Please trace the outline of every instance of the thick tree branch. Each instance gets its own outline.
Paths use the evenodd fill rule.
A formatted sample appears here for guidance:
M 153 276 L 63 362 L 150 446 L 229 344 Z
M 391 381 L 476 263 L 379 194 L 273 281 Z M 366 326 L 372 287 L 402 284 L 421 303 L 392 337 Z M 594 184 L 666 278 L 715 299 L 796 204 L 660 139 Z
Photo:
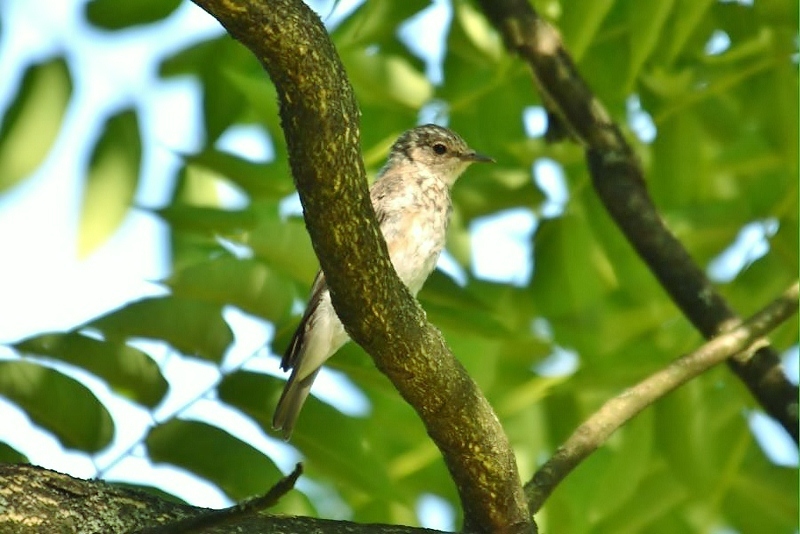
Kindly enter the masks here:
M 740 320 L 667 227 L 658 213 L 646 188 L 641 167 L 634 153 L 609 115 L 582 78 L 564 48 L 559 33 L 535 12 L 527 0 L 480 0 L 483 10 L 504 38 L 508 49 L 520 55 L 530 66 L 549 110 L 561 119 L 564 127 L 575 139 L 586 147 L 589 166 L 595 188 L 602 202 L 634 248 L 678 306 L 707 340 L 727 330 Z M 789 382 L 782 371 L 778 355 L 767 345 L 744 359 L 729 359 L 728 364 L 767 412 L 779 422 L 798 441 L 798 388 Z
M 756 351 L 768 342 L 763 337 L 797 312 L 799 284 L 795 283 L 776 300 L 742 324 L 706 343 L 698 349 L 676 360 L 665 368 L 655 373 L 606 403 L 582 424 L 535 474 L 533 478 L 525 487 L 532 513 L 537 511 L 559 483 L 582 461 L 598 448 L 620 427 L 658 399 L 718 364 L 730 358 L 746 358 L 748 354 Z
M 427 322 L 424 312 L 402 284 L 391 265 L 368 196 L 365 175 L 359 149 L 358 110 L 342 64 L 319 18 L 299 0 L 194 0 L 257 56 L 271 77 L 279 95 L 281 120 L 289 150 L 289 160 L 304 209 L 308 230 L 331 291 L 333 303 L 350 336 L 372 356 L 378 368 L 390 378 L 403 397 L 415 408 L 442 454 L 456 484 L 462 503 L 467 529 L 481 531 L 524 531 L 533 529 L 514 456 L 502 427 L 481 392 L 449 351 L 440 333 Z
M 170 502 L 143 492 L 117 487 L 98 480 L 86 481 L 34 466 L 0 464 L 0 532 L 80 532 L 84 534 L 128 534 L 150 528 L 166 532 L 176 532 L 169 528 L 175 524 L 188 525 L 196 517 L 206 517 L 219 511 Z M 222 524 L 216 523 L 202 527 L 203 534 L 273 534 L 277 532 L 304 534 L 315 533 L 342 534 L 433 534 L 439 531 L 391 525 L 361 525 L 345 521 L 335 521 L 298 517 L 273 516 L 247 513 L 239 516 L 235 514 Z

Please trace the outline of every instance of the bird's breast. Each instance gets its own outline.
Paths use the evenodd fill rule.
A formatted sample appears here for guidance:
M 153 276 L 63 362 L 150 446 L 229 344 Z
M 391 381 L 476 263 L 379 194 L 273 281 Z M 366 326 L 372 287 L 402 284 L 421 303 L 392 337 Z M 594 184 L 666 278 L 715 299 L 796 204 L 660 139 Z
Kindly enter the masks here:
M 445 244 L 447 227 L 451 208 L 448 189 L 431 192 L 431 188 L 410 188 L 397 196 L 395 206 L 386 212 L 381 227 L 386 240 L 391 260 L 399 276 L 413 294 L 418 292 L 433 269 Z

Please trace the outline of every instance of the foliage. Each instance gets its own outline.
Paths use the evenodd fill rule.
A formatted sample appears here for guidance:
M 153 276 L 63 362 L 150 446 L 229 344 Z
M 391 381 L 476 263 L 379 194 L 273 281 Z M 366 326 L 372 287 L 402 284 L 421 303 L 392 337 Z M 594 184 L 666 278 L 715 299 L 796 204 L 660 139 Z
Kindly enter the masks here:
M 527 134 L 522 116 L 541 103 L 525 67 L 505 53 L 500 39 L 473 4 L 456 1 L 447 32 L 441 85 L 426 77 L 424 64 L 397 30 L 426 6 L 425 2 L 366 2 L 331 31 L 361 104 L 363 153 L 369 170 L 377 171 L 393 138 L 417 122 L 421 108 L 436 109 L 471 145 L 496 158 L 498 165 L 471 169 L 455 188 L 449 251 L 470 274 L 470 224 L 513 207 L 531 211 L 540 221 L 532 238 L 534 277 L 522 286 L 469 276 L 464 286 L 436 272 L 418 298 L 493 404 L 517 451 L 523 481 L 602 402 L 701 342 L 620 234 L 595 197 L 579 147 L 546 143 L 541 133 Z M 559 27 L 582 72 L 634 144 L 647 171 L 648 186 L 663 216 L 700 265 L 706 267 L 733 243 L 746 224 L 762 223 L 769 250 L 719 285 L 741 315 L 750 315 L 798 275 L 797 5 L 787 0 L 747 3 L 675 0 L 670 2 L 572 1 L 539 0 L 536 7 Z M 276 333 L 271 352 L 281 353 L 298 319 L 292 304 L 306 294 L 318 266 L 300 219 L 280 217 L 279 204 L 293 190 L 272 86 L 255 58 L 225 35 L 183 49 L 160 64 L 162 78 L 190 74 L 202 84 L 205 143 L 199 153 L 186 156 L 167 205 L 149 211 L 170 226 L 173 274 L 164 284 L 170 295 L 133 302 L 64 333 L 45 333 L 12 345 L 22 360 L 1 363 L 0 394 L 18 405 L 68 447 L 93 455 L 112 441 L 115 423 L 87 387 L 50 366 L 53 359 L 77 366 L 107 382 L 116 393 L 150 409 L 167 395 L 166 379 L 150 354 L 130 344 L 138 338 L 160 340 L 187 356 L 222 364 L 235 339 L 222 314 L 226 304 L 273 323 Z M 695 532 L 727 527 L 744 532 L 791 532 L 797 527 L 797 470 L 770 463 L 747 427 L 747 412 L 757 409 L 745 389 L 726 369 L 715 369 L 646 410 L 579 467 L 552 496 L 538 518 L 541 529 L 563 532 Z M 458 509 L 457 495 L 440 458 L 415 415 L 357 346 L 349 345 L 331 361 L 370 399 L 369 417 L 350 417 L 318 399 L 310 399 L 291 441 L 303 456 L 307 477 L 345 506 L 337 511 L 359 521 L 418 523 L 414 507 L 422 494 L 436 493 Z M 142 440 L 151 460 L 184 467 L 239 499 L 266 489 L 278 475 L 274 461 L 245 441 L 209 424 L 175 417 L 157 423 Z M 25 179 L 45 155 L 72 91 L 69 70 L 62 58 L 29 68 L 0 129 L 0 185 L 5 191 Z M 80 248 L 96 247 L 116 230 L 140 180 L 141 151 L 135 110 L 126 110 L 107 120 L 86 173 Z M 246 414 L 267 433 L 282 381 L 263 374 L 226 368 L 215 399 Z M 258 124 L 274 142 L 275 158 L 261 165 L 221 151 L 214 143 L 234 124 Z M 97 0 L 86 9 L 90 23 L 112 30 L 156 21 L 172 12 L 173 3 L 125 1 L 124 17 Z M 559 213 L 548 212 L 533 169 L 539 161 L 555 161 L 564 174 L 570 199 Z M 554 377 L 538 371 L 565 348 L 579 355 L 576 372 Z M 279 511 L 312 515 L 331 503 L 310 497 L 286 499 Z M 246 208 L 230 209 L 215 194 L 218 181 L 232 185 L 249 199 Z M 658 132 L 650 141 L 633 124 L 637 100 Z M 781 327 L 772 338 L 779 349 L 797 344 L 797 324 Z M 23 453 L 0 443 L 0 459 L 17 459 Z M 721 52 L 708 51 L 711 36 L 731 41 Z M 19 148 L 36 130 L 38 142 Z

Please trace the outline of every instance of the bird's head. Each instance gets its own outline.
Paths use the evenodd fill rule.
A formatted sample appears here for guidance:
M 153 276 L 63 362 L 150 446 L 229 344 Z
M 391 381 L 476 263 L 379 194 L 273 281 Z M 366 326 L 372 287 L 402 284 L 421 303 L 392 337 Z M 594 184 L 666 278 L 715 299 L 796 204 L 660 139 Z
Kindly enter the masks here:
M 393 145 L 389 155 L 388 166 L 411 164 L 422 165 L 451 186 L 470 164 L 476 162 L 495 162 L 492 158 L 478 153 L 469 147 L 461 137 L 451 130 L 434 124 L 428 124 L 413 128 L 404 133 Z

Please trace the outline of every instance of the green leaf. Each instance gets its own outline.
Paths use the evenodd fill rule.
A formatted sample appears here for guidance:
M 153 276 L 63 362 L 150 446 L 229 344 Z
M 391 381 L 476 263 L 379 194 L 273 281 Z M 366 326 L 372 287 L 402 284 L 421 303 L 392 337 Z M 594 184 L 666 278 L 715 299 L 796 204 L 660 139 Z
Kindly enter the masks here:
M 388 498 L 392 494 L 385 465 L 371 452 L 371 444 L 368 437 L 359 432 L 360 421 L 346 415 L 311 396 L 306 403 L 290 441 L 305 455 L 309 473 L 322 473 L 341 484 L 348 484 L 355 488 Z M 265 429 L 271 428 L 272 413 L 285 383 L 273 377 L 243 371 L 226 376 L 218 388 L 219 397 L 223 401 L 238 408 L 251 416 Z
M 276 213 L 265 210 L 259 212 L 259 223 L 256 229 L 243 237 L 242 243 L 250 247 L 259 259 L 263 260 L 269 267 L 309 288 L 319 268 L 318 261 L 314 252 L 305 226 L 302 220 L 297 218 L 291 218 L 285 221 L 280 219 Z
M 253 229 L 257 224 L 257 216 L 251 209 L 235 210 L 229 210 L 217 208 L 192 206 L 178 203 L 174 203 L 167 207 L 152 211 L 171 225 L 174 231 L 197 233 L 213 236 L 218 235 L 229 235 Z
M 656 467 L 653 474 L 637 485 L 635 494 L 625 507 L 607 516 L 591 531 L 606 534 L 635 534 L 646 532 L 670 533 L 683 532 L 689 534 L 698 530 L 679 528 L 674 523 L 680 523 L 682 507 L 688 504 L 687 493 L 674 479 L 666 469 Z M 599 494 L 616 491 L 618 485 L 612 481 L 619 480 L 615 477 L 602 479 L 602 485 L 597 488 Z M 668 525 L 663 529 L 658 529 L 663 525 Z M 712 525 L 707 525 L 707 531 Z
M 588 310 L 601 300 L 609 282 L 608 276 L 604 276 L 608 264 L 603 251 L 599 248 L 590 231 L 584 218 L 575 214 L 568 214 L 556 219 L 545 219 L 539 226 L 534 237 L 535 241 L 536 271 L 531 287 L 535 304 L 549 317 L 567 314 L 579 314 Z
M 732 523 L 741 532 L 790 532 L 797 528 L 798 504 L 798 470 L 794 468 L 779 467 L 768 462 L 763 456 L 762 452 L 755 447 L 751 447 L 743 463 L 743 467 L 731 474 L 732 485 L 723 503 L 724 510 L 732 519 Z
M 493 157 L 502 164 L 509 163 L 508 153 L 523 131 L 522 110 L 537 101 L 530 89 L 530 73 L 526 67 L 503 53 L 495 53 L 489 43 L 494 41 L 495 34 L 489 34 L 471 27 L 474 16 L 473 8 L 464 3 L 458 3 L 459 14 L 455 17 L 447 38 L 448 50 L 459 50 L 444 57 L 444 76 L 448 83 L 437 89 L 436 98 L 445 101 L 444 117 L 452 117 L 451 127 L 457 131 L 476 149 Z M 472 31 L 483 36 L 478 39 L 489 47 L 483 49 L 474 41 Z M 503 107 L 495 104 L 502 101 Z
M 222 134 L 231 126 L 242 119 L 247 109 L 245 100 L 236 86 L 226 77 L 216 72 L 207 72 L 203 78 L 203 112 L 206 134 L 206 141 L 209 146 L 217 141 Z
M 516 167 L 493 166 L 489 168 L 473 167 L 461 178 L 453 192 L 454 201 L 458 202 L 458 211 L 456 215 L 465 226 L 476 218 L 493 214 L 500 211 L 520 207 L 530 207 L 540 204 L 544 196 L 534 184 L 530 171 Z M 488 149 L 500 149 L 489 145 Z
M 433 88 L 429 80 L 404 57 L 371 54 L 369 50 L 359 49 L 343 55 L 343 61 L 346 63 L 350 80 L 359 96 L 367 105 L 379 103 L 388 109 L 396 108 L 417 110 L 433 96 Z
M 99 340 L 75 332 L 64 334 L 52 333 L 38 335 L 16 343 L 12 346 L 22 352 L 48 356 L 79 366 L 102 378 L 120 394 L 152 408 L 162 400 L 168 389 L 168 383 L 162 375 L 158 366 L 146 353 L 122 343 Z
M 295 295 L 293 287 L 286 277 L 278 273 L 262 262 L 251 259 L 238 259 L 227 255 L 187 267 L 177 272 L 166 281 L 175 296 L 195 299 L 218 304 L 233 304 L 245 311 L 278 322 L 289 314 Z
M 129 109 L 121 112 L 108 119 L 103 128 L 103 132 L 92 153 L 89 172 L 83 195 L 78 244 L 79 256 L 86 256 L 107 240 L 117 229 L 122 222 L 131 204 L 138 184 L 142 151 L 140 134 L 137 116 L 135 110 Z
M 464 2 L 454 3 L 454 18 L 452 31 L 458 29 L 455 33 L 458 37 L 456 49 L 461 49 L 455 54 L 463 53 L 466 48 L 473 54 L 492 62 L 498 61 L 504 54 L 502 38 L 486 17 L 471 4 Z
M 187 158 L 187 163 L 191 166 L 197 166 L 211 171 L 219 176 L 239 186 L 253 198 L 281 199 L 295 190 L 285 158 L 281 164 L 273 164 L 253 163 L 237 156 L 215 150 L 210 149 Z
M 191 355 L 217 362 L 221 361 L 225 351 L 233 341 L 233 333 L 222 317 L 222 306 L 196 300 L 174 297 L 154 297 L 133 302 L 88 323 L 83 327 L 99 329 L 109 341 L 118 341 L 138 337 L 155 339 L 165 341 L 186 355 Z
M 420 300 L 429 316 L 430 320 L 441 327 L 445 326 L 457 332 L 461 331 L 471 334 L 477 334 L 492 338 L 507 336 L 511 334 L 511 326 L 502 322 L 509 315 L 501 310 L 490 309 L 470 292 L 472 285 L 464 289 L 458 289 L 455 283 L 445 275 L 435 272 L 426 283 L 424 288 L 420 295 Z
M 609 448 L 611 452 L 609 462 L 605 465 L 606 473 L 604 479 L 609 480 L 626 481 L 616 486 L 615 491 L 600 492 L 586 514 L 596 517 L 602 517 L 607 516 L 619 510 L 628 510 L 632 500 L 636 500 L 639 487 L 652 468 L 653 418 L 651 411 L 646 411 L 627 424 L 608 440 L 605 446 Z
M 198 77 L 203 89 L 203 114 L 206 130 L 205 146 L 212 146 L 223 132 L 235 123 L 245 120 L 251 113 L 248 101 L 228 74 L 233 70 L 242 75 L 248 75 L 258 73 L 263 76 L 263 69 L 252 53 L 240 44 L 227 36 L 194 45 L 164 60 L 160 67 L 160 75 L 167 77 L 186 74 Z M 263 98 L 270 98 L 267 93 Z
M 675 8 L 672 11 L 671 22 L 665 35 L 669 35 L 668 44 L 669 51 L 666 60 L 671 63 L 681 52 L 689 39 L 704 19 L 704 16 L 709 8 L 714 4 L 714 0 L 676 0 Z
M 710 386 L 712 379 L 708 374 L 702 378 L 688 383 L 659 401 L 655 406 L 657 429 L 656 442 L 673 473 L 695 497 L 699 497 L 709 492 L 720 491 L 717 485 L 726 481 L 721 478 L 721 469 L 727 462 L 736 461 L 737 449 L 752 440 L 747 428 L 742 425 L 744 418 L 734 404 L 725 401 L 733 393 L 731 385 L 726 385 L 727 380 L 718 379 L 714 387 Z M 709 434 L 719 436 L 719 441 L 706 439 Z M 716 368 L 718 374 L 723 370 Z
M 138 0 L 130 1 L 108 0 L 93 0 L 86 5 L 86 19 L 95 26 L 109 30 L 117 30 L 137 25 L 153 23 L 165 18 L 174 12 L 181 4 L 181 0 Z
M 237 501 L 265 493 L 283 476 L 272 460 L 255 448 L 223 430 L 204 422 L 173 419 L 155 427 L 148 433 L 145 442 L 149 455 L 153 462 L 171 464 L 185 469 L 215 484 L 232 499 Z
M 674 207 L 683 207 L 694 204 L 698 199 L 698 184 L 696 178 L 699 174 L 705 175 L 709 172 L 703 152 L 708 142 L 699 125 L 695 114 L 681 113 L 672 116 L 664 122 L 658 125 L 659 133 L 653 144 L 653 153 L 648 184 L 654 197 L 658 199 L 658 207 L 663 210 L 668 210 Z M 680 157 L 674 156 L 680 153 Z
M 27 68 L 14 101 L 6 111 L 0 129 L 0 192 L 12 187 L 33 173 L 41 164 L 50 151 L 60 129 L 72 91 L 72 81 L 66 64 L 63 58 L 58 58 L 45 63 Z
M 662 0 L 654 2 L 632 2 L 628 4 L 628 27 L 630 42 L 630 60 L 628 76 L 625 86 L 630 88 L 637 77 L 643 65 L 655 48 L 662 33 L 662 29 L 667 21 L 674 4 L 674 0 Z
M 29 458 L 4 442 L 0 442 L 0 463 L 12 464 L 19 463 L 29 463 Z
M 569 4 L 565 7 L 563 16 L 558 25 L 563 34 L 566 47 L 576 62 L 580 62 L 588 49 L 595 39 L 600 28 L 608 13 L 615 4 L 614 0 L 571 0 Z
M 25 361 L 0 361 L 0 394 L 23 409 L 35 423 L 53 433 L 60 442 L 66 447 L 90 453 L 95 453 L 110 444 L 114 430 L 113 422 L 107 410 L 85 386 L 55 370 Z
M 228 48 L 240 46 L 226 34 L 222 36 L 197 43 L 185 49 L 177 51 L 171 56 L 165 57 L 159 66 L 159 75 L 164 78 L 171 78 L 188 75 L 196 75 L 201 68 L 210 64 L 209 59 L 220 55 Z
M 401 21 L 407 19 L 427 6 L 429 2 L 422 0 L 413 0 L 404 2 L 363 2 L 354 13 L 343 21 L 333 32 L 333 38 L 339 51 L 356 47 L 365 47 L 375 44 L 386 45 L 396 41 L 397 27 Z
M 280 125 L 277 91 L 271 81 L 260 72 L 245 73 L 240 69 L 227 69 L 222 72 L 235 88 L 239 90 L 246 100 L 248 105 L 257 116 L 257 122 L 265 126 L 269 131 L 273 139 L 283 139 L 283 134 Z M 283 151 L 285 145 L 278 141 L 273 147 L 278 151 Z M 279 159 L 287 159 L 284 152 Z

